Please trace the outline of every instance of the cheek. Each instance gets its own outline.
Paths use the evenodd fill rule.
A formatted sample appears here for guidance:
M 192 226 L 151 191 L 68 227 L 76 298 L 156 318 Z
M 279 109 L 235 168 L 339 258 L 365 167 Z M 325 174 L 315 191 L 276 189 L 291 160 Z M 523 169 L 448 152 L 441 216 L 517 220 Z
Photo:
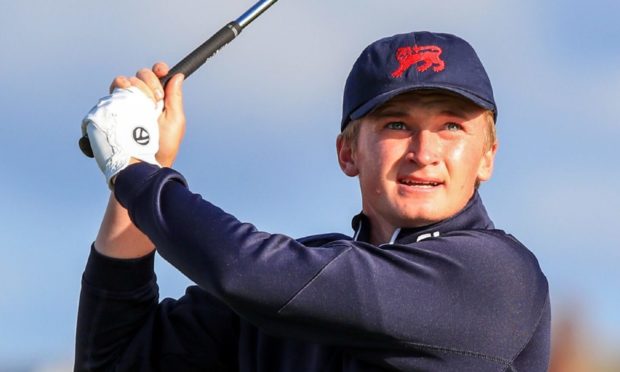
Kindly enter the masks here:
M 395 152 L 396 154 L 395 148 L 385 141 L 377 141 L 375 142 L 369 141 L 363 145 L 365 145 L 364 151 L 360 151 L 358 159 L 361 169 L 364 169 L 366 173 L 371 173 L 376 176 L 384 172 L 391 167 L 391 165 L 396 157 Z
M 465 163 L 471 160 L 471 155 L 467 145 L 465 142 L 458 142 L 448 147 L 444 153 L 446 154 L 446 160 L 452 164 L 461 166 Z
M 474 146 L 470 143 L 464 141 L 454 144 L 447 153 L 446 161 L 450 171 L 453 181 L 458 181 L 463 187 L 474 181 L 477 177 L 477 173 L 481 160 L 481 156 L 482 150 L 478 146 Z

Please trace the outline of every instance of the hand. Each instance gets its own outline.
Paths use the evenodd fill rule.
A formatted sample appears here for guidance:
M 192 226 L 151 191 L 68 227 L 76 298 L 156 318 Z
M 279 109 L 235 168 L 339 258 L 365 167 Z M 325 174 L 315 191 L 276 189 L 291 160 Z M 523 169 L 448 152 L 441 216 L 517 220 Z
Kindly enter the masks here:
M 87 133 L 93 153 L 99 167 L 105 176 L 108 186 L 112 187 L 115 176 L 122 170 L 129 165 L 132 158 L 148 162 L 160 166 L 155 156 L 159 148 L 159 127 L 158 120 L 163 108 L 163 102 L 156 103 L 140 89 L 134 85 L 127 88 L 115 88 L 111 95 L 101 99 L 96 106 L 92 108 L 82 122 L 82 130 L 83 134 Z
M 183 110 L 181 85 L 184 77 L 180 75 L 176 75 L 170 80 L 165 89 L 165 95 L 159 79 L 168 73 L 168 66 L 162 63 L 156 63 L 152 70 L 144 69 L 139 71 L 136 76 L 128 78 L 120 76 L 115 79 L 110 88 L 111 93 L 116 89 L 137 89 L 149 100 L 159 104 L 164 99 L 164 110 L 156 119 L 159 130 L 159 149 L 154 156 L 161 165 L 171 166 L 177 154 L 185 129 L 185 118 Z M 111 195 L 107 209 L 94 245 L 95 249 L 106 256 L 123 259 L 141 257 L 153 251 L 154 246 L 146 236 L 136 228 L 131 221 L 126 210 L 119 204 L 115 197 Z M 129 164 L 138 160 L 129 159 Z M 90 138 L 92 146 L 93 138 Z
M 111 92 L 117 88 L 121 88 L 125 89 L 134 86 L 138 88 L 156 103 L 163 99 L 164 101 L 164 109 L 158 120 L 159 128 L 159 150 L 156 155 L 156 159 L 162 166 L 171 167 L 177 155 L 185 132 L 186 122 L 183 107 L 182 85 L 184 77 L 182 74 L 175 75 L 168 83 L 164 89 L 159 80 L 168 73 L 169 68 L 165 63 L 159 62 L 154 65 L 150 70 L 146 68 L 139 70 L 134 77 L 119 76 L 115 78 L 110 87 Z

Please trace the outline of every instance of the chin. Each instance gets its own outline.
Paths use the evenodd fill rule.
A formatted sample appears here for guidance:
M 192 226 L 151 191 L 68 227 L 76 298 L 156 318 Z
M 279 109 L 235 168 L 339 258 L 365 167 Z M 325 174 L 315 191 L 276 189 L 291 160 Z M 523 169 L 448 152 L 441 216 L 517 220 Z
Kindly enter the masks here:
M 433 224 L 434 223 L 439 222 L 449 217 L 444 214 L 439 213 L 436 211 L 431 211 L 419 210 L 415 212 L 402 213 L 401 218 L 401 227 L 420 227 Z

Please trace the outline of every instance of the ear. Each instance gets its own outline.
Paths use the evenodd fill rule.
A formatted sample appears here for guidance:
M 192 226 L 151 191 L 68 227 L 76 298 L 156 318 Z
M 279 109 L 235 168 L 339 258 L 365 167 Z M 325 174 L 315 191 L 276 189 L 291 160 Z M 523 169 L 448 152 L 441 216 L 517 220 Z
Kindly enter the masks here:
M 340 167 L 347 176 L 354 177 L 358 175 L 359 171 L 357 167 L 355 159 L 355 155 L 351 146 L 344 138 L 341 133 L 337 138 L 337 143 L 336 143 L 338 159 Z
M 498 148 L 498 143 L 496 142 L 487 150 L 486 150 L 482 157 L 481 161 L 479 165 L 477 176 L 477 180 L 481 182 L 488 181 L 491 177 L 493 172 L 495 156 Z

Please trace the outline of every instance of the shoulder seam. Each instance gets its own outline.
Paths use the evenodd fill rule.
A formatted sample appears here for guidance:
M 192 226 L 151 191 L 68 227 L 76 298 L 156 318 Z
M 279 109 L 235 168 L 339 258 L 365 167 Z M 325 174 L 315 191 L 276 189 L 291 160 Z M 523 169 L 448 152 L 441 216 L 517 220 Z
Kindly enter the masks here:
M 314 282 L 322 273 L 324 271 L 333 263 L 352 249 L 352 247 L 349 247 L 343 251 L 331 260 L 325 265 L 305 284 L 297 291 L 278 309 L 277 313 L 280 314 L 290 303 L 294 301 L 296 297 Z

